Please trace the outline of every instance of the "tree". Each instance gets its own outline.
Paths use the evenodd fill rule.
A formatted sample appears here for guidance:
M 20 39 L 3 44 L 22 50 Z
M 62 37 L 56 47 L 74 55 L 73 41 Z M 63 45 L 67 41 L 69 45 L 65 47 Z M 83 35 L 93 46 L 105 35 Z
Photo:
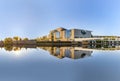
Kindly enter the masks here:
M 13 43 L 13 42 L 12 38 L 5 38 L 4 40 L 4 44 L 7 45 L 12 45 Z
M 30 40 L 27 38 L 22 39 L 25 41 Z
M 16 36 L 12 38 L 16 41 L 22 40 L 21 39 L 21 38 L 17 36 Z

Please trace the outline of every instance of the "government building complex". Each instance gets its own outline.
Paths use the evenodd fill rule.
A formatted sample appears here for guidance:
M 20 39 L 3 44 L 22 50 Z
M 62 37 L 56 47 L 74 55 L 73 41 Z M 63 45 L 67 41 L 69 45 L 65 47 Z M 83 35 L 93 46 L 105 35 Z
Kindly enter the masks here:
M 50 31 L 48 35 L 38 38 L 38 41 L 42 41 L 55 42 L 61 42 L 59 41 L 64 42 L 76 42 L 74 43 L 79 42 L 81 42 L 83 44 L 95 43 L 100 44 L 104 44 L 102 45 L 106 44 L 110 45 L 108 44 L 112 45 L 110 44 L 116 45 L 120 45 L 120 36 L 102 36 L 92 35 L 92 31 L 88 30 L 80 29 L 67 29 L 60 27 L 61 28 L 57 28 L 55 29 Z
M 91 38 L 92 36 L 91 31 L 87 30 L 79 29 L 69 29 L 61 28 L 57 28 L 57 29 L 50 31 L 49 36 L 48 34 L 49 41 L 74 41 L 75 39 L 82 38 Z

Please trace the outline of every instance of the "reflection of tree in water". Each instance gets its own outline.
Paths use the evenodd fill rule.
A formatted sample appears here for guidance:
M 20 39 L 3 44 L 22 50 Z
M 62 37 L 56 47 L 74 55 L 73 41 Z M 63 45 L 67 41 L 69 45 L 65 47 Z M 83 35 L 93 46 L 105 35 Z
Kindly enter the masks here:
M 22 49 L 19 47 L 13 47 L 13 51 L 20 51 Z
M 13 49 L 13 45 L 5 45 L 4 48 L 6 51 L 12 51 Z
M 15 47 L 12 45 L 5 45 L 4 48 L 6 51 L 20 51 L 22 49 L 19 47 Z

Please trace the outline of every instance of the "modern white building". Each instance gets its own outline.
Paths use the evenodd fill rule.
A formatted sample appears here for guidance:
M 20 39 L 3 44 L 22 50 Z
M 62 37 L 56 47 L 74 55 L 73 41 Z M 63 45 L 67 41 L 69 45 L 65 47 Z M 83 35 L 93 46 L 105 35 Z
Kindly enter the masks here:
M 61 27 L 54 30 L 50 31 L 49 38 L 50 41 L 74 41 L 75 39 L 82 38 L 91 38 L 92 36 L 91 31 L 87 30 L 79 29 L 69 29 L 61 28 Z

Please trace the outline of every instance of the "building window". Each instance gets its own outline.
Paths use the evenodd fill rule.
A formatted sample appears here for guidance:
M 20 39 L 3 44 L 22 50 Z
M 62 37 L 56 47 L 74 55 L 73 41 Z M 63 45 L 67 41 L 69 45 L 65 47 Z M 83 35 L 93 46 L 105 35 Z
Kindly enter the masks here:
M 60 53 L 60 48 L 57 48 L 56 51 L 56 53 L 54 54 L 59 55 Z
M 74 38 L 81 38 L 79 36 L 75 36 Z
M 56 38 L 60 38 L 60 32 L 56 32 Z
M 67 57 L 71 58 L 71 51 L 69 49 L 65 49 L 64 54 L 65 52 L 65 57 Z
M 84 36 L 86 33 L 86 31 L 82 30 L 81 31 L 81 32 Z
M 66 30 L 65 33 L 65 38 L 70 38 L 71 36 L 71 30 Z

